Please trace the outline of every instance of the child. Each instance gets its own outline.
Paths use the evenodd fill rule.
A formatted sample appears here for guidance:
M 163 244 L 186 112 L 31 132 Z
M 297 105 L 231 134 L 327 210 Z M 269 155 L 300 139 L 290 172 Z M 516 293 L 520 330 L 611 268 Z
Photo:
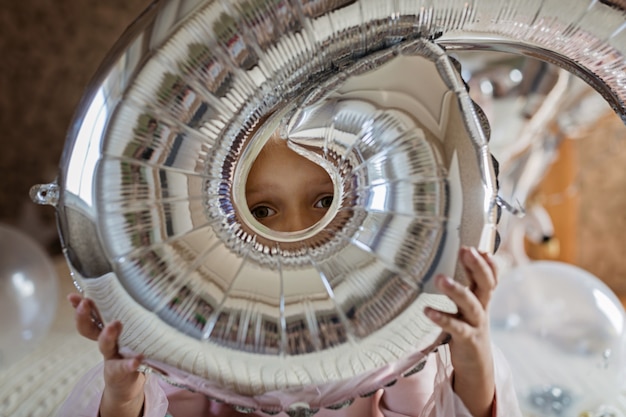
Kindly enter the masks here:
M 263 148 L 251 167 L 246 184 L 246 194 L 247 204 L 252 214 L 259 222 L 273 230 L 281 232 L 291 232 L 303 230 L 317 223 L 325 215 L 333 200 L 333 184 L 331 178 L 323 168 L 291 150 L 283 140 L 272 137 Z
M 467 288 L 445 276 L 436 276 L 435 281 L 438 289 L 456 303 L 459 313 L 452 315 L 427 308 L 425 314 L 451 336 L 449 344 L 430 354 L 424 369 L 409 377 L 400 378 L 394 386 L 378 390 L 372 397 L 356 399 L 352 406 L 339 410 L 322 409 L 315 415 L 319 417 L 446 416 L 480 417 L 501 416 L 521 416 L 507 365 L 501 354 L 490 344 L 488 308 L 492 292 L 498 280 L 492 257 L 473 248 L 461 248 L 459 259 L 471 284 Z M 103 417 L 165 417 L 218 417 L 244 416 L 228 405 L 210 401 L 203 395 L 170 386 L 153 375 L 145 375 L 136 371 L 143 358 L 124 358 L 118 353 L 117 340 L 123 327 L 120 322 L 110 322 L 102 330 L 92 322 L 92 314 L 97 314 L 93 301 L 71 293 L 68 298 L 76 310 L 76 325 L 80 334 L 97 341 L 104 360 L 103 366 L 91 372 L 91 384 L 81 383 L 63 407 L 60 415 Z M 321 219 L 332 202 L 333 188 L 329 175 L 322 168 L 289 149 L 283 140 L 271 144 L 271 152 L 263 150 L 252 167 L 246 187 L 246 199 L 251 213 L 259 222 L 276 231 L 288 232 L 306 229 Z M 73 410 L 74 398 L 89 396 L 93 399 L 90 410 Z

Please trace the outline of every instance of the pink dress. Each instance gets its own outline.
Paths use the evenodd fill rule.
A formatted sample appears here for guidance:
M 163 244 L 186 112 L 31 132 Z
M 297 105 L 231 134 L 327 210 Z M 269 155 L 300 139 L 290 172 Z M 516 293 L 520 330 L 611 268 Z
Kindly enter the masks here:
M 373 396 L 356 399 L 352 405 L 340 410 L 321 409 L 314 417 L 399 417 L 403 416 L 426 417 L 472 417 L 461 400 L 453 391 L 450 379 L 452 370 L 449 359 L 447 346 L 439 349 L 439 353 L 431 353 L 423 370 L 409 377 L 399 379 L 397 383 L 391 387 L 379 390 Z M 241 414 L 228 405 L 208 400 L 204 395 L 195 393 L 171 386 L 154 375 L 146 375 L 144 417 L 217 417 L 268 416 L 262 413 Z M 98 417 L 98 408 L 104 385 L 102 363 L 88 372 L 79 382 L 58 412 L 57 417 Z M 522 417 L 516 396 L 509 367 L 502 353 L 494 345 L 493 350 L 495 368 L 496 398 L 492 416 L 503 417 Z M 278 417 L 287 417 L 286 413 L 280 413 Z

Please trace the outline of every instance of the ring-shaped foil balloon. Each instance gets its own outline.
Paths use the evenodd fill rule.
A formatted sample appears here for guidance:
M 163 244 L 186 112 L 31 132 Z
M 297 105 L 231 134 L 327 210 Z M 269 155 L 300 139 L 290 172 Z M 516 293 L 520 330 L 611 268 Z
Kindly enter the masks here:
M 189 0 L 155 2 L 126 32 L 100 69 L 81 104 L 68 137 L 57 182 L 33 187 L 33 200 L 56 207 L 64 250 L 78 286 L 94 299 L 105 321 L 117 319 L 126 324 L 119 343 L 125 352 L 141 353 L 147 358 L 145 368 L 176 384 L 234 405 L 239 410 L 272 413 L 340 407 L 420 369 L 425 356 L 443 341 L 439 330 L 422 314 L 426 304 L 454 312 L 451 302 L 431 288 L 432 277 L 439 272 L 463 279 L 455 261 L 460 245 L 472 245 L 488 251 L 494 250 L 498 214 L 496 176 L 487 145 L 488 127 L 480 110 L 472 102 L 456 65 L 445 50 L 492 49 L 533 56 L 556 63 L 590 82 L 621 115 L 624 101 L 626 29 L 623 4 L 606 1 L 464 1 L 290 0 L 205 1 Z M 273 209 L 251 207 L 250 182 L 257 160 L 276 167 L 289 163 L 278 152 L 323 175 L 328 185 L 320 216 L 299 228 L 279 229 L 262 221 Z

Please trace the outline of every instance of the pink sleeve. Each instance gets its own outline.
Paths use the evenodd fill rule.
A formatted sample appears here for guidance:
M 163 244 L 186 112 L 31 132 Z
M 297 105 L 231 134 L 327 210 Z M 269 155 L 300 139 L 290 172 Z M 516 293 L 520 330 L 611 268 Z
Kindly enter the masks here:
M 387 388 L 381 398 L 374 415 L 389 417 L 406 417 L 411 416 L 418 417 L 472 417 L 462 401 L 453 390 L 451 380 L 452 368 L 449 357 L 449 349 L 446 345 L 438 348 L 438 353 L 430 354 L 423 370 L 410 377 L 401 379 L 391 388 Z M 513 385 L 511 373 L 505 358 L 499 349 L 493 345 L 496 390 L 493 417 L 522 417 Z
M 400 379 L 391 389 L 385 389 L 380 406 L 380 413 L 385 417 L 472 417 L 462 401 L 453 390 L 451 380 L 452 368 L 449 357 L 449 349 L 447 345 L 439 347 L 437 351 L 429 355 L 424 369 L 409 377 Z
M 58 411 L 55 417 L 98 417 L 99 405 L 104 387 L 103 368 L 104 364 L 102 362 L 87 372 L 78 382 Z M 168 399 L 159 379 L 154 375 L 148 374 L 146 380 L 144 391 L 145 395 L 144 417 L 165 417 L 168 407 Z
M 451 377 L 453 369 L 451 365 L 449 354 L 449 348 L 447 345 L 439 348 L 437 353 L 430 359 L 435 361 L 437 368 L 437 372 L 435 377 L 433 393 L 425 407 L 419 415 L 421 417 L 449 417 L 453 416 L 458 417 L 472 417 L 462 401 L 453 390 L 452 385 Z
M 445 349 L 440 349 L 440 354 L 436 355 L 438 368 L 433 395 L 420 416 L 437 417 L 472 417 L 460 398 L 456 394 L 452 388 L 451 380 L 452 368 L 449 357 L 449 347 Z M 493 417 L 522 417 L 512 379 L 511 371 L 503 354 L 496 346 L 492 344 L 492 352 L 494 362 L 495 392 Z
M 498 417 L 521 417 L 522 415 L 513 383 L 513 377 L 507 361 L 504 355 L 497 346 L 492 346 L 495 369 L 496 399 L 496 405 L 493 416 Z

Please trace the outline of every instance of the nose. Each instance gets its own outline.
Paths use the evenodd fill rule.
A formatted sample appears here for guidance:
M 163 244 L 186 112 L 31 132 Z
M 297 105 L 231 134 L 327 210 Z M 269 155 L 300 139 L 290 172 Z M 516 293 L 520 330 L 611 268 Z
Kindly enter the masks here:
M 297 209 L 286 213 L 285 214 L 279 226 L 279 231 L 284 232 L 294 232 L 304 230 L 312 226 L 320 220 L 323 214 L 316 213 L 314 210 L 301 209 Z

